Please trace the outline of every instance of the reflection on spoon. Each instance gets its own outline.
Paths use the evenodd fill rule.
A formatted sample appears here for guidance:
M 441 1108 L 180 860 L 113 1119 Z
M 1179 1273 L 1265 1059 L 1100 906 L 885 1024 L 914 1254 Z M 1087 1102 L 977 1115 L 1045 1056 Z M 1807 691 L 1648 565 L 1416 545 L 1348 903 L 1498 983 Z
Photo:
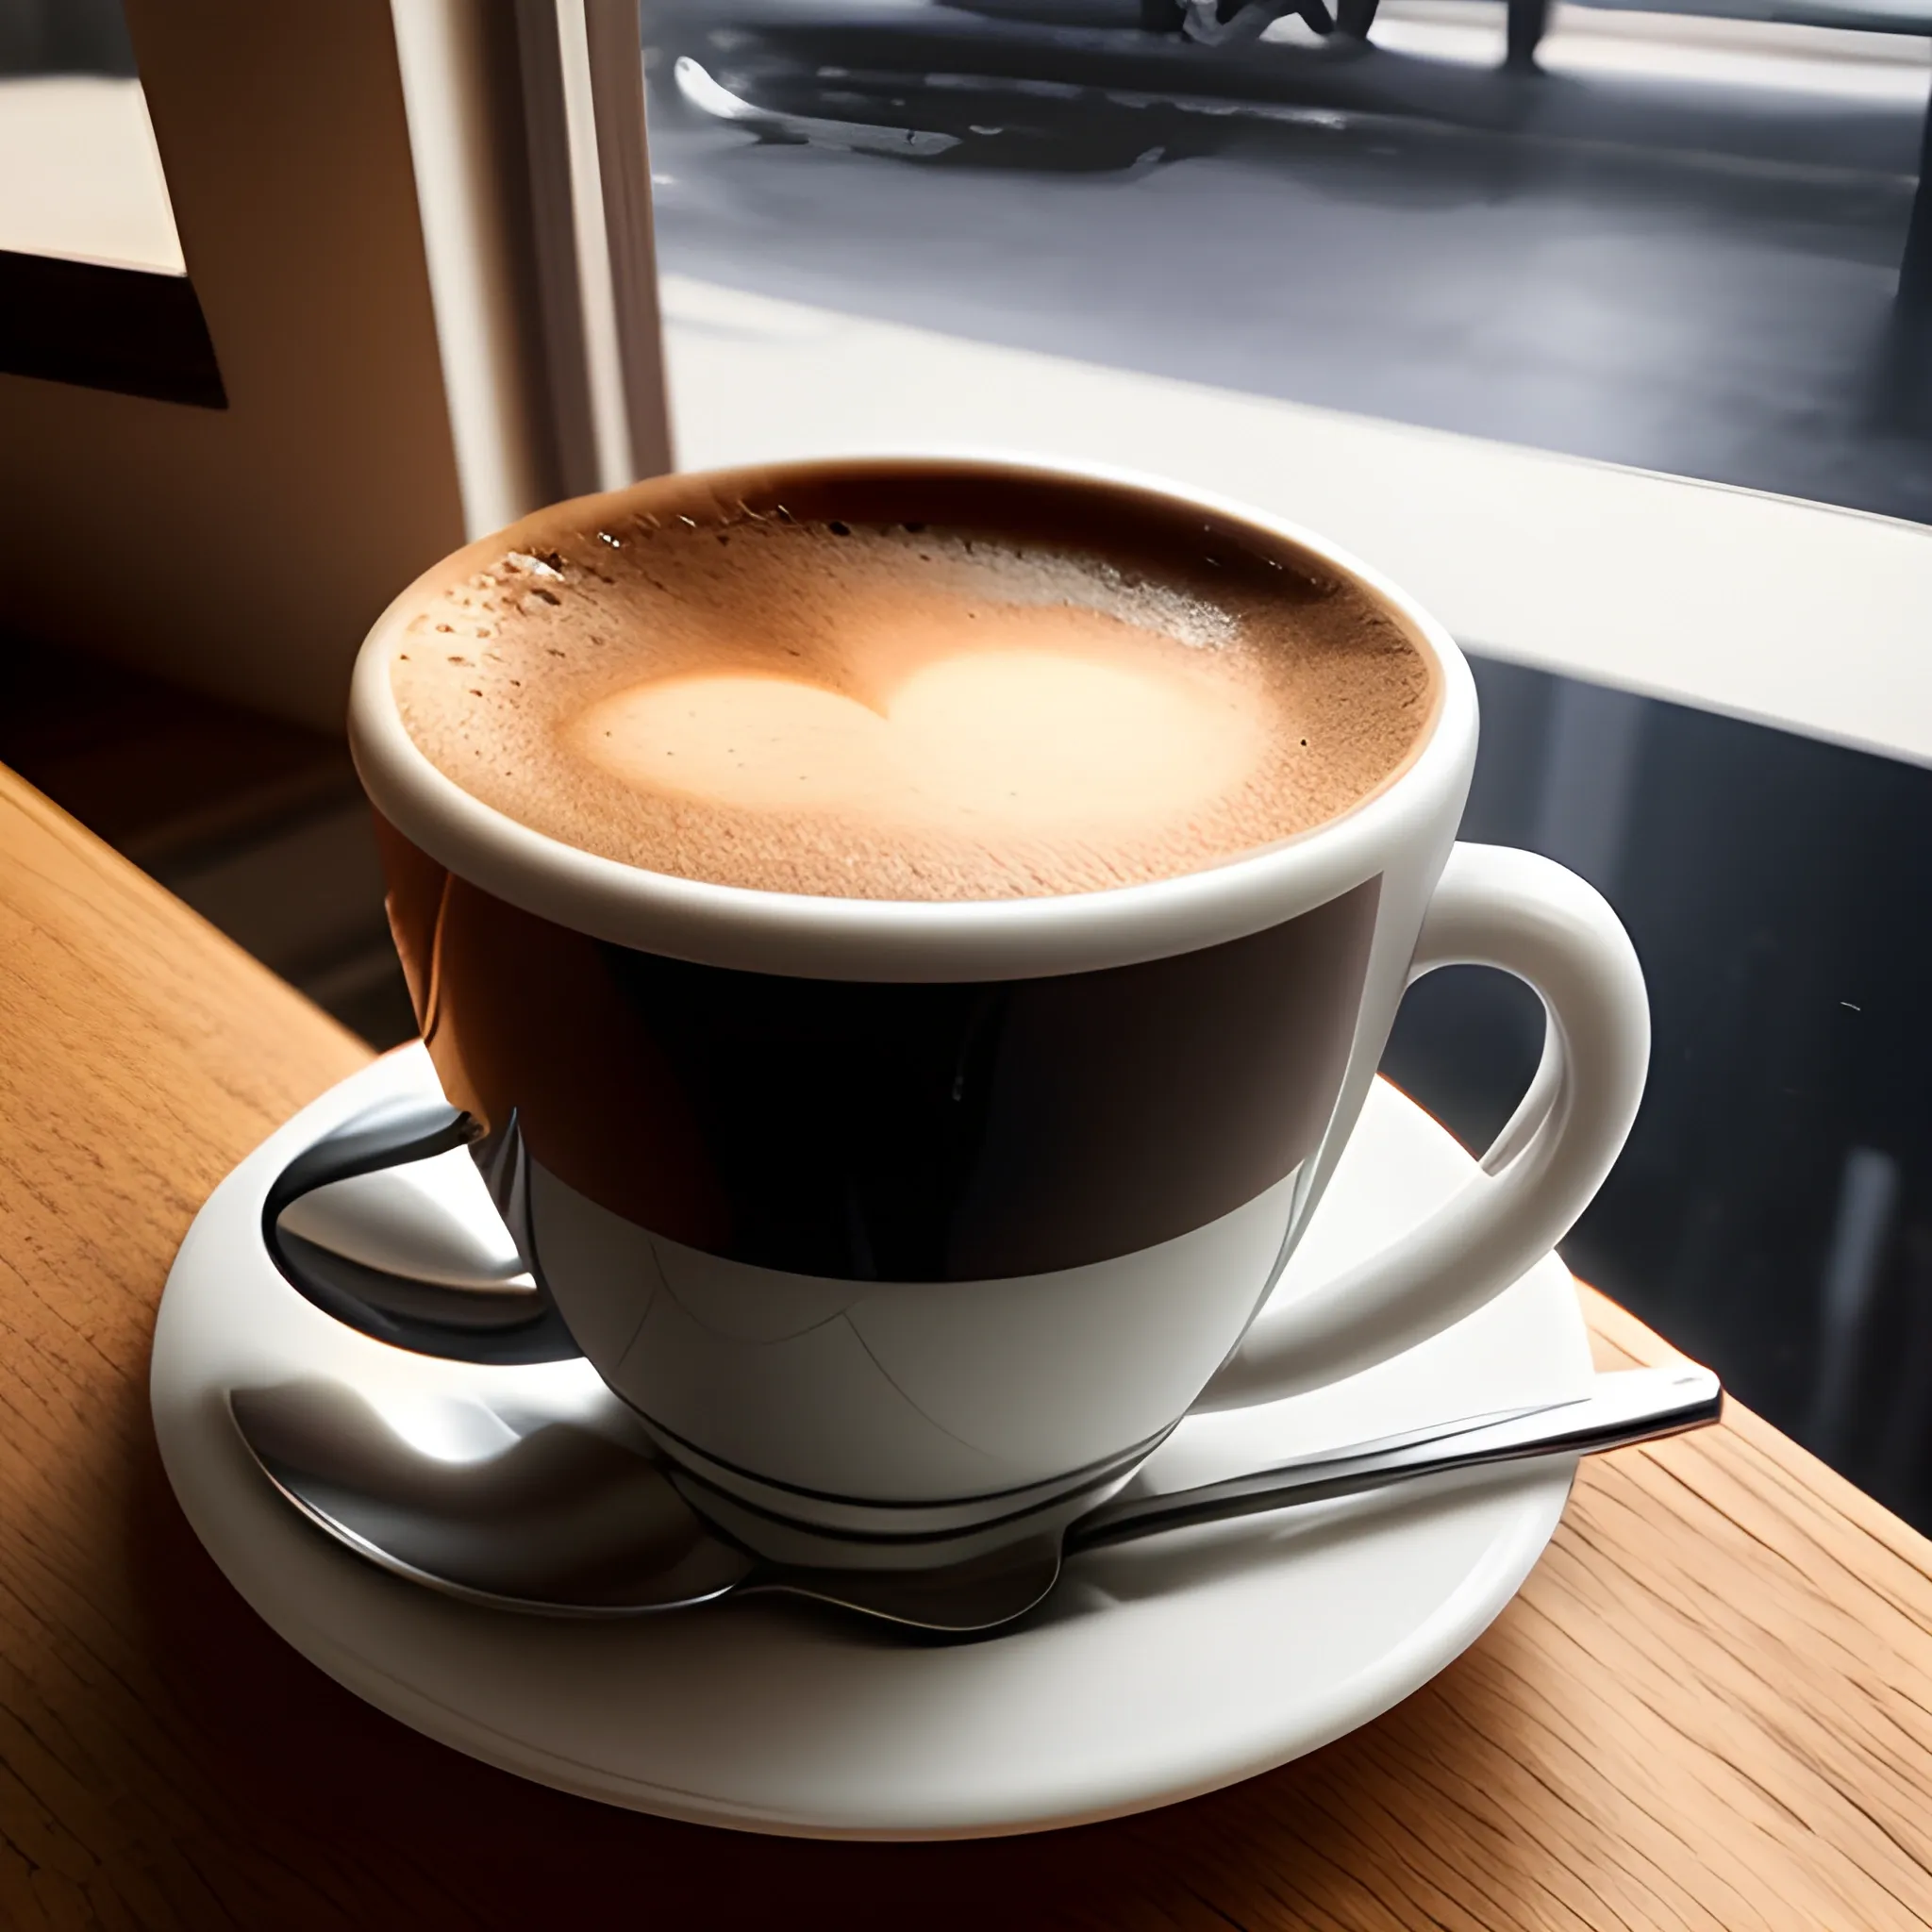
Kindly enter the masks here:
M 710 1524 L 688 1498 L 703 1488 L 654 1460 L 642 1440 L 563 1415 L 496 1413 L 477 1402 L 426 1393 L 389 1416 L 342 1382 L 313 1379 L 232 1392 L 229 1403 L 243 1443 L 273 1484 L 308 1519 L 368 1561 L 422 1585 L 491 1607 L 580 1617 L 625 1615 L 702 1604 L 741 1591 L 786 1591 L 899 1624 L 957 1637 L 996 1629 L 1033 1609 L 1054 1588 L 1065 1555 L 1184 1527 L 1350 1495 L 1457 1471 L 1543 1457 L 1587 1454 L 1681 1432 L 1718 1420 L 1723 1390 L 1708 1370 L 1691 1366 L 1598 1374 L 1591 1394 L 1577 1400 L 1442 1424 L 1177 1492 L 1120 1496 L 1065 1525 L 1016 1521 L 1006 1542 L 963 1560 L 946 1560 L 958 1540 L 924 1536 L 841 1545 L 828 1534 L 825 1568 L 781 1565 L 741 1548 Z

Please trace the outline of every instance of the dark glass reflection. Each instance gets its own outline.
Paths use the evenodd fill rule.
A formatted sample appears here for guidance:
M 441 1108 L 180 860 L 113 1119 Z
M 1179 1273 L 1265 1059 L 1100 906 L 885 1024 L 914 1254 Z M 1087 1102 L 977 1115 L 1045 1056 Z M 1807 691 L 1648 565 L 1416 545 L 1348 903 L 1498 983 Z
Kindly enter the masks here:
M 1656 1041 L 1647 1098 L 1623 1162 L 1564 1249 L 1571 1265 L 1721 1374 L 1738 1395 L 1921 1527 L 1932 1527 L 1932 1010 L 1925 992 L 1932 944 L 1932 771 L 1501 663 L 1477 662 L 1484 738 L 1463 837 L 1536 848 L 1585 874 L 1611 899 L 1632 933 L 1650 983 Z M 1531 995 L 1498 974 L 1459 968 L 1434 975 L 1408 994 L 1384 1069 L 1474 1147 L 1501 1126 L 1535 1065 L 1541 1017 Z

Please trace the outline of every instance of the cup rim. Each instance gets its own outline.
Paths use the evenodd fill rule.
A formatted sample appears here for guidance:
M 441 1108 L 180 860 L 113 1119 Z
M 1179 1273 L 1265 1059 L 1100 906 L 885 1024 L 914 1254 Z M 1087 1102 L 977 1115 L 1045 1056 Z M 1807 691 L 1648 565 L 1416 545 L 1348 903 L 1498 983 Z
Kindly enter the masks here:
M 695 963 L 798 977 L 940 982 L 1042 976 L 1133 964 L 1246 936 L 1320 905 L 1377 874 L 1418 814 L 1456 786 L 1474 742 L 1477 706 L 1470 669 L 1447 630 L 1396 585 L 1322 536 L 1229 499 L 1111 466 L 942 449 L 841 455 L 676 474 L 675 482 L 741 490 L 775 479 L 915 468 L 1112 489 L 1168 511 L 1209 516 L 1232 530 L 1304 549 L 1372 597 L 1398 623 L 1432 670 L 1433 708 L 1405 759 L 1345 812 L 1275 843 L 1173 877 L 1074 893 L 968 901 L 833 898 L 689 879 L 593 854 L 541 833 L 469 793 L 421 751 L 403 722 L 391 690 L 391 662 L 421 604 L 513 548 L 541 547 L 544 530 L 607 519 L 673 480 L 661 477 L 547 506 L 444 557 L 396 595 L 372 626 L 356 659 L 349 704 L 349 744 L 362 785 L 379 816 L 452 874 L 532 914 L 604 941 Z

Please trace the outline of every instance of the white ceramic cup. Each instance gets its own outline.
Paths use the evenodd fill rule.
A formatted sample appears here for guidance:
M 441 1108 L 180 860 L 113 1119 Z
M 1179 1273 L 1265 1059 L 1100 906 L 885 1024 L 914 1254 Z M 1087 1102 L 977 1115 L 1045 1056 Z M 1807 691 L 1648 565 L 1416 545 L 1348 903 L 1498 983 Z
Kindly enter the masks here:
M 1394 587 L 1311 534 L 1232 505 L 1119 475 L 927 458 L 830 461 L 662 479 L 545 510 L 446 559 L 398 598 L 371 632 L 355 673 L 354 755 L 382 827 L 396 936 L 445 1093 L 487 1133 L 478 1155 L 527 1262 L 578 1346 L 733 1531 L 775 1555 L 810 1556 L 813 1537 L 981 1536 L 1086 1506 L 1118 1485 L 1185 1412 L 1283 1398 L 1369 1367 L 1474 1311 L 1552 1247 L 1590 1202 L 1621 1149 L 1642 1090 L 1650 1037 L 1643 982 L 1629 939 L 1598 892 L 1558 865 L 1522 851 L 1454 843 L 1475 757 L 1478 706 L 1466 662 L 1442 628 Z M 434 596 L 515 551 L 537 554 L 641 509 L 710 519 L 784 501 L 807 515 L 986 520 L 1019 533 L 1084 519 L 1123 533 L 1187 531 L 1358 586 L 1389 614 L 1433 668 L 1433 714 L 1408 761 L 1350 811 L 1298 838 L 1187 875 L 1117 890 L 990 902 L 918 903 L 777 894 L 655 874 L 558 842 L 478 801 L 423 755 L 399 718 L 391 669 Z M 1406 987 L 1452 963 L 1494 965 L 1532 986 L 1549 1016 L 1542 1064 L 1525 1099 L 1461 1196 L 1346 1275 L 1271 1304 L 1270 1297 L 1355 1125 Z

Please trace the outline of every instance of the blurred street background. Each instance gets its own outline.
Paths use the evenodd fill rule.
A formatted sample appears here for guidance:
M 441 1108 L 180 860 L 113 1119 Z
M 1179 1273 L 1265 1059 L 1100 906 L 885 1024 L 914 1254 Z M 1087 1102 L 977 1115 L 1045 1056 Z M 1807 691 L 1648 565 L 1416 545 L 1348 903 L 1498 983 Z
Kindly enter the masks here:
M 979 0 L 972 9 L 904 0 L 644 0 L 659 242 L 664 267 L 719 283 L 1127 368 L 1923 520 L 1932 518 L 1932 305 L 1896 301 L 1917 192 L 1932 69 L 1932 2 L 1859 8 L 1819 0 L 1812 16 L 1852 25 L 1744 19 L 1557 6 L 1528 70 L 1506 68 L 1507 8 L 1496 0 L 1386 0 L 1366 41 L 1317 35 L 1291 14 L 1257 40 L 1212 47 L 1142 28 L 1143 0 Z

